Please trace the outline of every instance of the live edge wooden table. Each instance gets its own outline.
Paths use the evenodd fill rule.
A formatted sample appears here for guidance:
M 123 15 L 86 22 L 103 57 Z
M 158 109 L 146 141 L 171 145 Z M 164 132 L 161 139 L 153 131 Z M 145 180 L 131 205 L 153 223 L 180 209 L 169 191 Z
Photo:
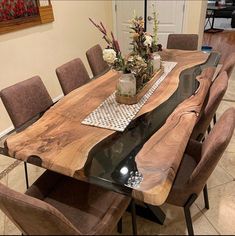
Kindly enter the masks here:
M 6 139 L 5 147 L 1 149 L 2 153 L 11 157 L 43 167 L 50 170 L 84 181 L 99 185 L 132 197 L 145 203 L 153 212 L 159 214 L 159 206 L 165 202 L 171 188 L 188 141 L 202 109 L 219 57 L 216 53 L 207 54 L 197 51 L 165 50 L 161 54 L 162 60 L 178 62 L 176 66 L 169 74 L 148 100 L 124 132 L 120 132 L 81 124 L 81 122 L 109 96 L 114 92 L 118 77 L 117 73 L 111 70 L 102 76 L 68 94 L 43 114 L 41 118 L 16 134 L 10 136 Z M 127 185 L 130 176 L 137 173 L 143 177 L 139 184 Z M 164 219 L 164 214 L 160 212 L 162 223 Z

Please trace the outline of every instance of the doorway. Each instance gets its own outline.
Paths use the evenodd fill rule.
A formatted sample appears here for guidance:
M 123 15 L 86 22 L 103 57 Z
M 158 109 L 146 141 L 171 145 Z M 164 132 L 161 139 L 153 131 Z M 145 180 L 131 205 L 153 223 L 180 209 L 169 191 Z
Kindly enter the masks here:
M 182 33 L 183 31 L 184 12 L 185 6 L 185 0 L 131 0 L 127 1 L 119 0 L 114 1 L 115 7 L 114 20 L 116 23 L 116 34 L 120 44 L 121 49 L 125 55 L 130 51 L 130 34 L 129 21 L 133 16 L 135 11 L 137 16 L 141 16 L 146 19 L 146 26 L 148 32 L 152 33 L 153 23 L 152 15 L 153 9 L 156 9 L 158 16 L 159 23 L 158 27 L 158 43 L 162 44 L 164 48 L 166 47 L 168 35 L 171 33 Z

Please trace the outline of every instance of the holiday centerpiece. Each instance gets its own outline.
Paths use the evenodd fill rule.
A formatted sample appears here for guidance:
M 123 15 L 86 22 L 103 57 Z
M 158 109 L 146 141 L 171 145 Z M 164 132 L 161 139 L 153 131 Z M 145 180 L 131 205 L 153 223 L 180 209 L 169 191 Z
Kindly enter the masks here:
M 103 34 L 103 39 L 107 42 L 107 47 L 103 51 L 103 58 L 112 68 L 120 73 L 120 77 L 117 85 L 116 98 L 117 102 L 127 104 L 134 104 L 138 102 L 151 87 L 156 80 L 161 76 L 164 70 L 161 64 L 160 55 L 157 53 L 162 50 L 162 46 L 157 43 L 157 34 L 158 24 L 156 12 L 153 12 L 153 17 L 154 21 L 153 28 L 153 36 L 144 30 L 144 21 L 142 18 L 135 15 L 130 23 L 131 35 L 132 40 L 131 42 L 132 50 L 128 55 L 124 57 L 120 49 L 118 42 L 111 31 L 110 38 L 102 22 L 96 24 L 91 18 L 90 20 L 97 29 Z

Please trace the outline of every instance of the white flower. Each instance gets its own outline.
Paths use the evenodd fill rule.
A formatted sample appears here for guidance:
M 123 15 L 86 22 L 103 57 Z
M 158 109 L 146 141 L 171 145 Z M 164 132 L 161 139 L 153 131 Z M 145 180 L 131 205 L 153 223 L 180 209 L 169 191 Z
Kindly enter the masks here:
M 137 55 L 136 58 L 137 61 L 143 61 L 143 58 L 141 56 Z
M 116 59 L 117 59 L 116 56 L 116 52 L 112 49 L 104 49 L 103 52 L 103 59 L 109 64 L 113 64 Z
M 133 62 L 134 61 L 134 57 L 132 56 L 131 55 L 128 59 L 128 62 Z
M 153 41 L 152 37 L 148 35 L 146 35 L 145 38 L 144 45 L 147 46 L 151 46 L 152 45 L 152 41 Z

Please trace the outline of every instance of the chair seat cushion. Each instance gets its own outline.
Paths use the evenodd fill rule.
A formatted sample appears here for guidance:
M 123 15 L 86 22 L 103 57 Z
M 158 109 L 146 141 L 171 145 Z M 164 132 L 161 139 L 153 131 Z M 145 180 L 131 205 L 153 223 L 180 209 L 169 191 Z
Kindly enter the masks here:
M 84 234 L 102 234 L 111 233 L 112 231 L 130 203 L 130 198 L 120 194 L 104 189 L 100 187 L 83 182 L 77 180 L 69 177 L 63 176 L 53 187 L 48 193 L 43 200 L 58 210 L 76 227 Z

